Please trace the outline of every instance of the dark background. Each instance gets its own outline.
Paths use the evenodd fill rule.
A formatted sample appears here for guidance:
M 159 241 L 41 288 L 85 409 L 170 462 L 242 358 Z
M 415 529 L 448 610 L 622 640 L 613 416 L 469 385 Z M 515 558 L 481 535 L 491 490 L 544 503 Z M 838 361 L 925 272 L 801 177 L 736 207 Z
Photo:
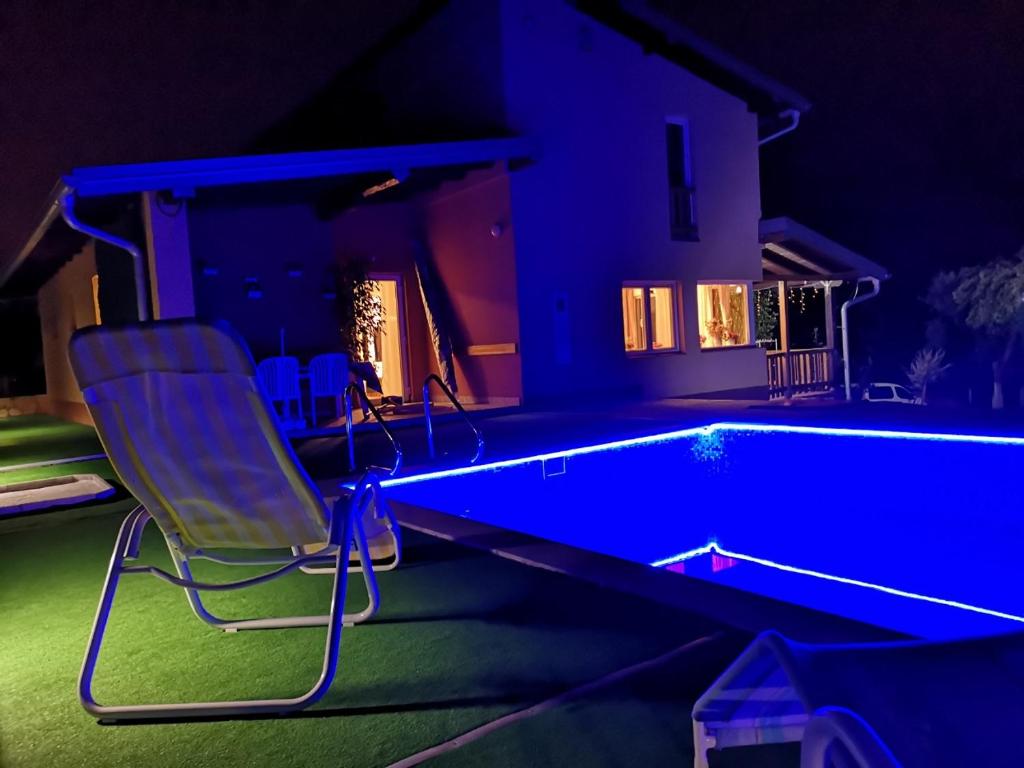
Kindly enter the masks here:
M 883 286 L 881 299 L 853 310 L 880 377 L 896 378 L 924 341 L 925 309 L 919 299 L 936 270 L 1014 254 L 1024 242 L 1024 54 L 1024 3 L 1008 0 L 847 1 L 651 0 L 654 5 L 729 52 L 806 95 L 814 104 L 797 131 L 765 147 L 762 154 L 763 214 L 791 216 L 888 267 L 895 277 Z M 0 264 L 26 240 L 58 175 L 77 165 L 147 161 L 241 153 L 417 7 L 416 0 L 302 0 L 286 4 L 262 0 L 214 0 L 204 3 L 108 0 L 86 4 L 8 0 L 0 5 Z M 33 333 L 32 324 L 0 309 L 0 337 Z M 4 353 L 0 369 L 17 357 Z

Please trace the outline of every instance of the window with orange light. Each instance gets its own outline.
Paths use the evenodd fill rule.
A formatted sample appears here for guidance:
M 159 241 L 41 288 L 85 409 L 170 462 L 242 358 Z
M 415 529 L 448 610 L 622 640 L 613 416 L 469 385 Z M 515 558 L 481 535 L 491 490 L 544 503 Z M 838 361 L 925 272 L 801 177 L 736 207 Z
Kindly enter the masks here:
M 668 282 L 648 283 L 625 283 L 621 289 L 623 320 L 624 342 L 625 351 L 630 354 L 657 353 L 679 351 L 680 347 L 677 320 L 678 289 L 675 283 Z
M 723 348 L 750 345 L 750 286 L 746 283 L 708 283 L 697 285 L 697 297 L 700 345 L 702 349 Z

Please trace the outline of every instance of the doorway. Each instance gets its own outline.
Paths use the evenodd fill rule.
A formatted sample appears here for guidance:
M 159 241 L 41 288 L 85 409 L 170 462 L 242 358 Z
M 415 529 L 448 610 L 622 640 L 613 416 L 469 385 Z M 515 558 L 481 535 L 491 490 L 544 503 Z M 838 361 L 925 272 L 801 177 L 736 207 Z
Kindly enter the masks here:
M 383 327 L 368 340 L 367 351 L 380 381 L 384 396 L 399 397 L 406 401 L 410 400 L 406 352 L 406 334 L 404 294 L 401 275 L 392 274 L 370 274 L 370 278 L 374 283 L 373 295 L 380 303 L 384 317 Z

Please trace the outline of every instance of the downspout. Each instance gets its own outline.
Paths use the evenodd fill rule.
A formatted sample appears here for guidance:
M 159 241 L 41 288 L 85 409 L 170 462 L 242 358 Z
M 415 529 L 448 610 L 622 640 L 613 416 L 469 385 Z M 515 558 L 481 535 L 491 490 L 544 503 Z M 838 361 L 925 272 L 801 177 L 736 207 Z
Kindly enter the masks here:
M 148 310 L 146 292 L 144 266 L 142 253 L 136 245 L 129 241 L 98 229 L 83 222 L 76 217 L 74 210 L 75 197 L 73 189 L 67 189 L 60 197 L 61 214 L 65 222 L 70 228 L 100 241 L 105 242 L 128 253 L 132 257 L 138 317 L 140 321 L 148 321 Z
M 790 121 L 788 125 L 772 134 L 758 141 L 758 146 L 762 146 L 778 138 L 795 130 L 798 126 L 800 121 L 801 113 L 798 109 L 791 108 L 783 111 L 777 115 L 781 118 L 786 118 Z
M 880 279 L 872 277 L 859 278 L 857 282 L 857 291 L 862 282 L 867 281 L 871 283 L 872 289 L 870 293 L 859 295 L 856 291 L 854 296 L 842 304 L 841 311 L 841 326 L 844 372 L 845 398 L 847 402 L 851 401 L 851 369 L 849 355 L 848 310 L 852 306 L 866 301 L 877 296 L 880 290 Z

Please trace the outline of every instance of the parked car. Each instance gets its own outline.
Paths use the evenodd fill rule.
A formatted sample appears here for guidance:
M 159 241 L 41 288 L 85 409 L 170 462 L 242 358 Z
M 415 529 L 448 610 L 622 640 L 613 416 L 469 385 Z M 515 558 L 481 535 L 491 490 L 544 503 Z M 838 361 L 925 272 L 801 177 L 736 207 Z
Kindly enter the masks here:
M 921 399 L 906 386 L 893 383 L 880 382 L 868 384 L 863 393 L 862 399 L 869 402 L 896 403 L 914 405 L 923 405 Z

